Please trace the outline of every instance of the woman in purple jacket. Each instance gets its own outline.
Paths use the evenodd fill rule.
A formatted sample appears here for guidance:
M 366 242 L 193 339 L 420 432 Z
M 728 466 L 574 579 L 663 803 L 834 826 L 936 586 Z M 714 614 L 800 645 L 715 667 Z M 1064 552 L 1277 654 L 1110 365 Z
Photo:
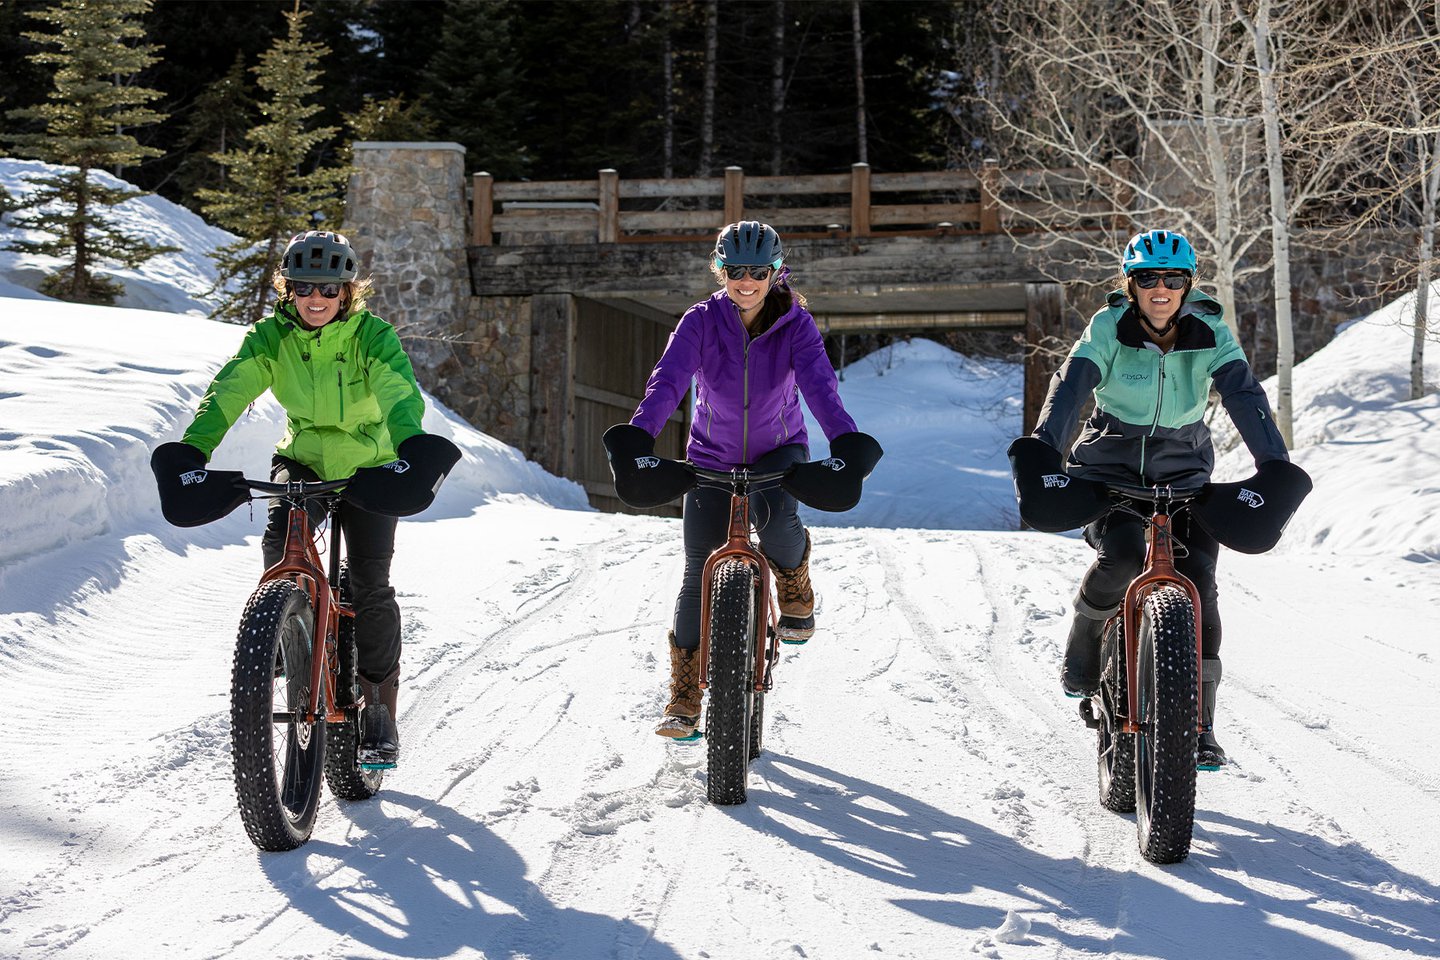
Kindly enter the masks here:
M 651 377 L 631 423 L 655 438 L 694 383 L 697 396 L 686 457 L 700 467 L 725 470 L 748 464 L 758 471 L 777 471 L 808 459 L 807 434 L 800 402 L 800 392 L 830 441 L 858 430 L 838 396 L 837 379 L 803 295 L 789 287 L 780 237 L 772 227 L 754 220 L 728 224 L 719 234 L 710 268 L 722 288 L 684 313 Z M 683 510 L 685 569 L 669 640 L 672 693 L 657 734 L 673 738 L 693 738 L 699 721 L 701 696 L 697 678 L 701 576 L 705 561 L 727 536 L 730 493 L 701 486 L 686 493 Z M 781 612 L 777 633 L 789 643 L 804 642 L 814 633 L 814 595 L 809 576 L 810 539 L 797 514 L 795 497 L 774 487 L 752 496 L 752 511 L 761 545 L 775 572 Z

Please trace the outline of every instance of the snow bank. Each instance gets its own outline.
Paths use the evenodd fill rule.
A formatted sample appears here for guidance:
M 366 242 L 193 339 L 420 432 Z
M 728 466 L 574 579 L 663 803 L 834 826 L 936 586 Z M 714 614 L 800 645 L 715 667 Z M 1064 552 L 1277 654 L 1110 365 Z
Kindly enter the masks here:
M 102 263 L 98 272 L 123 284 L 125 290 L 117 306 L 208 316 L 213 306 L 200 298 L 215 283 L 216 273 L 210 254 L 216 249 L 237 239 L 231 233 L 209 225 L 193 212 L 154 194 L 131 199 L 110 209 L 111 221 L 121 230 L 155 245 L 179 247 L 178 251 L 155 256 L 136 269 Z M 52 273 L 60 262 L 58 258 L 0 250 L 0 296 L 14 297 L 13 286 L 35 291 L 47 274 Z M 62 172 L 65 168 L 36 161 L 0 158 L 0 183 L 14 199 L 24 199 L 36 190 L 30 179 Z M 19 239 L 38 241 L 46 238 L 42 232 L 15 228 L 9 215 L 0 220 L 0 240 Z M 134 189 L 133 185 L 98 169 L 91 174 L 94 181 L 108 187 Z
M 1292 376 L 1295 448 L 1291 457 L 1313 477 L 1316 488 L 1291 523 L 1280 546 L 1280 551 L 1319 548 L 1338 553 L 1382 554 L 1420 560 L 1440 560 L 1440 395 L 1433 390 L 1419 400 L 1408 400 L 1414 304 L 1413 292 L 1348 326 L 1329 344 L 1295 368 Z M 1217 463 L 1216 479 L 1238 479 L 1253 473 L 1253 463 L 1224 416 L 1216 430 L 1217 444 L 1228 451 Z M 1428 385 L 1440 381 L 1440 342 L 1427 343 L 1425 374 Z M 1264 383 L 1273 405 L 1276 400 L 1276 383 L 1274 377 Z M 1439 283 L 1430 296 L 1433 304 L 1440 295 Z
M 5 517 L 6 535 L 0 542 L 0 564 L 93 537 L 119 535 L 138 526 L 154 526 L 159 514 L 148 457 L 156 442 L 178 439 L 219 365 L 234 352 L 246 329 L 207 320 L 139 310 L 72 305 L 52 300 L 0 300 L 0 516 Z M 515 450 L 472 428 L 428 397 L 425 429 L 452 439 L 465 454 L 428 517 L 469 512 L 477 505 L 496 499 L 528 500 L 579 510 L 588 506 L 580 487 L 549 475 Z M 212 458 L 216 466 L 264 477 L 274 445 L 284 431 L 284 414 L 268 393 L 233 428 Z M 256 524 L 243 508 L 221 523 L 232 537 Z

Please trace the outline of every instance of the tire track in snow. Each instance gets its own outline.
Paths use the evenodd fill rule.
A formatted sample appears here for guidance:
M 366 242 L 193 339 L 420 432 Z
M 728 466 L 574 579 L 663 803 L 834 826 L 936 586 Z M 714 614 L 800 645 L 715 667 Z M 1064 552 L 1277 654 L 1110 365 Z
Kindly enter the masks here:
M 1062 921 L 1083 918 L 1112 941 L 1124 931 L 1125 876 L 1137 855 L 1131 833 L 1129 845 L 1117 844 L 1113 829 L 1095 830 L 1093 813 L 1083 812 L 1084 803 L 1075 801 L 1070 784 L 1093 783 L 1094 769 L 1081 761 L 1071 745 L 1074 727 L 1062 719 L 1054 698 L 1041 695 L 1023 679 L 1030 668 L 1017 662 L 1012 648 L 1028 631 L 1033 616 L 1022 617 L 1019 611 L 1034 609 L 1025 597 L 1002 596 L 997 584 L 1023 584 L 1012 550 L 1002 553 L 983 547 L 980 538 L 956 536 L 929 548 L 953 551 L 943 567 L 957 569 L 982 586 L 990 623 L 980 642 L 982 656 L 972 658 L 975 668 L 956 657 L 940 639 L 922 604 L 912 596 L 900 571 L 906 566 L 886 536 L 872 532 L 868 538 L 884 569 L 886 590 L 926 652 L 956 677 L 964 677 L 989 707 L 988 716 L 1002 719 L 1004 729 L 1039 728 L 1035 736 L 1022 738 L 1001 732 L 997 738 L 1007 752 L 1003 760 L 1023 763 L 1023 772 L 1010 773 L 990 798 L 1000 803 L 1023 801 L 1025 790 L 1039 784 L 1064 812 L 1067 821 L 1083 839 L 1076 882 L 1064 883 L 1064 863 L 1053 879 L 1062 889 L 1036 893 Z M 1026 843 L 1028 814 L 1011 804 L 1007 817 L 1019 843 Z M 1027 749 L 1019 754 L 1009 749 L 1023 744 Z M 1007 783 L 1012 784 L 1010 796 L 1003 796 Z M 993 767 L 1001 758 L 986 757 Z

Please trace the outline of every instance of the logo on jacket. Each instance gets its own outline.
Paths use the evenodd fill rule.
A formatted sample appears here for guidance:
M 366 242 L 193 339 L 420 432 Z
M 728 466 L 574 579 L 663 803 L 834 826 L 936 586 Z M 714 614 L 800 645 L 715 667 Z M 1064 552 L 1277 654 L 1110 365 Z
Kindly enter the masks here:
M 827 467 L 833 471 L 838 472 L 843 470 L 846 465 L 843 459 L 835 457 L 830 457 L 821 462 L 821 465 Z
M 1042 477 L 1044 488 L 1048 489 L 1053 488 L 1063 488 L 1069 485 L 1070 479 L 1066 474 L 1049 474 Z
M 1264 498 L 1258 493 L 1242 487 L 1237 495 L 1237 499 L 1246 504 L 1252 509 L 1262 507 L 1265 502 Z
M 398 459 L 389 463 L 380 466 L 384 469 L 390 470 L 397 474 L 402 474 L 408 471 L 410 466 L 406 460 Z
M 202 483 L 207 479 L 208 472 L 203 470 L 194 470 L 181 474 L 179 478 L 182 486 L 187 486 Z
M 1135 382 L 1148 380 L 1150 374 L 1142 373 L 1121 373 L 1120 379 L 1131 382 Z
M 660 464 L 660 458 L 653 456 L 635 457 L 636 467 L 640 469 L 657 468 Z

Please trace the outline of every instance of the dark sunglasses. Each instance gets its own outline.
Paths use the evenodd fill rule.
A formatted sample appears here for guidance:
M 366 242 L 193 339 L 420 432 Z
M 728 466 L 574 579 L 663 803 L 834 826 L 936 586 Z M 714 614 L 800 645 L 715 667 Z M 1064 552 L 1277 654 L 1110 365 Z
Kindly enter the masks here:
M 723 268 L 728 278 L 733 281 L 743 279 L 747 274 L 752 280 L 763 281 L 769 278 L 772 272 L 773 268 L 769 266 L 738 266 L 724 265 Z
M 1138 287 L 1144 289 L 1153 289 L 1163 282 L 1166 288 L 1172 290 L 1182 290 L 1190 281 L 1189 275 L 1182 273 L 1161 273 L 1153 271 L 1136 271 L 1131 275 Z
M 333 282 L 325 283 L 294 282 L 290 284 L 293 294 L 297 297 L 307 297 L 317 292 L 326 299 L 337 299 L 340 295 L 342 288 L 342 284 Z

